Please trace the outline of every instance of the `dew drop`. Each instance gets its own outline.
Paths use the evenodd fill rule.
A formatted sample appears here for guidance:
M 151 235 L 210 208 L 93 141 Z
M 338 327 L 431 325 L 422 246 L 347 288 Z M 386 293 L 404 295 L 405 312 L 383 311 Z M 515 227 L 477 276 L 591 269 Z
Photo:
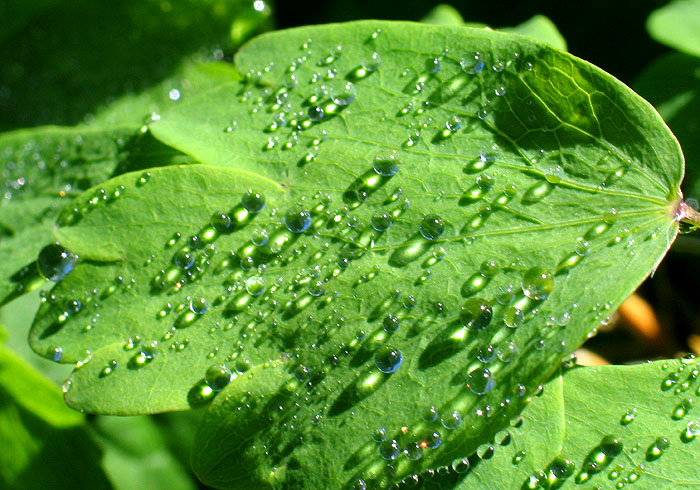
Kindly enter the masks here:
M 379 453 L 382 458 L 386 460 L 394 460 L 398 458 L 400 452 L 399 443 L 394 439 L 386 440 L 381 443 L 379 447 Z
M 690 420 L 687 424 L 684 430 L 681 434 L 681 440 L 686 443 L 700 436 L 700 421 L 696 420 Z
M 209 303 L 205 298 L 201 297 L 200 298 L 192 299 L 190 302 L 190 309 L 194 314 L 200 315 L 206 313 L 209 308 Z
M 395 316 L 389 313 L 382 321 L 382 325 L 385 331 L 390 332 L 394 332 L 399 329 L 400 324 L 400 320 Z
M 386 428 L 382 427 L 374 430 L 373 430 L 372 434 L 372 438 L 377 442 L 383 442 L 386 438 Z
M 482 367 L 478 367 L 467 374 L 467 382 L 466 386 L 474 393 L 478 395 L 483 395 L 491 391 L 494 385 L 494 377 L 490 370 Z
M 387 345 L 380 348 L 375 355 L 374 361 L 377 368 L 382 372 L 388 374 L 393 373 L 398 370 L 402 363 L 403 359 L 402 353 L 397 349 L 389 345 Z
M 73 270 L 76 264 L 77 257 L 67 249 L 57 244 L 50 244 L 43 248 L 39 253 L 37 263 L 40 274 L 45 278 L 52 281 L 60 281 Z
M 419 225 L 420 234 L 427 240 L 434 240 L 440 237 L 444 233 L 445 225 L 441 217 L 435 214 L 430 214 L 425 216 L 424 216 Z
M 339 85 L 335 85 L 331 86 L 329 93 L 330 97 L 333 102 L 339 106 L 346 106 L 350 104 L 355 100 L 356 94 L 356 89 L 353 83 L 348 81 Z
M 244 208 L 249 212 L 254 214 L 260 212 L 264 208 L 265 204 L 265 198 L 263 194 L 258 192 L 253 191 L 252 189 L 248 189 L 241 199 L 241 203 Z
M 398 172 L 400 166 L 400 162 L 396 155 L 396 151 L 390 151 L 386 152 L 382 152 L 376 155 L 373 162 L 373 168 L 376 173 L 384 177 L 390 177 L 394 175 Z
M 462 421 L 461 414 L 456 410 L 448 413 L 443 414 L 440 418 L 441 423 L 446 429 L 451 430 L 458 428 Z
M 232 371 L 225 364 L 216 364 L 218 365 L 213 365 L 208 368 L 205 374 L 205 382 L 213 391 L 221 391 L 230 383 L 233 377 Z
M 670 445 L 670 441 L 664 437 L 659 437 L 647 448 L 646 455 L 646 459 L 649 461 L 653 461 L 659 459 Z
M 385 213 L 378 213 L 372 216 L 371 221 L 371 225 L 374 230 L 379 232 L 383 232 L 387 230 L 393 223 L 393 218 L 391 214 L 383 212 Z
M 468 458 L 457 458 L 452 462 L 451 466 L 453 470 L 457 473 L 466 473 L 470 468 L 470 464 Z
M 296 208 L 289 211 L 284 218 L 284 223 L 287 229 L 291 232 L 297 234 L 305 232 L 311 226 L 311 214 L 306 210 Z
M 554 288 L 554 279 L 552 273 L 540 267 L 535 266 L 529 269 L 524 275 L 522 282 L 522 289 L 524 294 L 528 297 L 535 300 L 545 300 Z
M 422 412 L 421 417 L 423 421 L 428 422 L 434 422 L 438 417 L 438 411 L 434 406 L 430 406 Z
M 481 330 L 487 327 L 491 322 L 493 314 L 493 310 L 489 302 L 483 299 L 478 298 L 474 298 L 467 301 L 461 309 L 460 314 L 460 320 L 462 324 L 470 330 L 475 331 Z

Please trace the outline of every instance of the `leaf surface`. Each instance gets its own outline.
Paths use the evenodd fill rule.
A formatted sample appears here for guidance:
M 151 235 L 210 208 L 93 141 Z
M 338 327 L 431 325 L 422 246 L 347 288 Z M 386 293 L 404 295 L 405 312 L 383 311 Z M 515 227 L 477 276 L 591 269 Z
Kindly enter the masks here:
M 700 467 L 697 446 L 700 433 L 700 420 L 694 412 L 693 401 L 700 386 L 698 361 L 689 357 L 682 360 L 663 361 L 633 366 L 608 366 L 572 369 L 556 376 L 545 385 L 544 394 L 535 398 L 522 414 L 522 423 L 508 430 L 510 438 L 504 433 L 491 445 L 496 451 L 483 451 L 490 459 L 472 458 L 471 473 L 460 475 L 453 471 L 444 471 L 432 480 L 423 479 L 424 488 L 482 488 L 486 490 L 509 488 L 606 488 L 634 484 L 639 487 L 663 490 L 675 488 L 700 488 Z M 544 461 L 538 452 L 548 453 L 548 460 Z
M 359 22 L 277 32 L 259 37 L 237 53 L 236 66 L 247 80 L 217 87 L 165 114 L 150 128 L 156 137 L 206 164 L 122 175 L 100 186 L 108 193 L 124 185 L 121 197 L 90 208 L 96 187 L 77 199 L 75 206 L 87 212 L 59 219 L 58 239 L 83 259 L 39 311 L 30 339 L 37 353 L 61 346 L 66 362 L 90 360 L 74 372 L 67 402 L 86 411 L 127 414 L 197 407 L 214 401 L 205 431 L 195 460 L 205 481 L 226 486 L 235 478 L 257 488 L 281 485 L 340 488 L 362 479 L 380 488 L 414 473 L 470 455 L 521 411 L 525 400 L 657 264 L 678 231 L 674 218 L 683 166 L 679 146 L 655 111 L 620 82 L 585 62 L 526 37 L 474 29 L 387 22 Z M 247 188 L 265 196 L 266 206 L 257 213 L 244 210 L 252 202 Z M 423 447 L 425 431 L 439 431 L 441 446 Z M 236 404 L 243 391 L 251 402 L 229 417 L 224 408 Z M 384 426 L 386 439 L 378 449 L 372 433 Z M 83 308 L 66 315 L 65 305 L 78 298 Z M 225 450 L 235 450 L 236 458 L 221 457 Z M 431 406 L 438 416 L 423 419 Z

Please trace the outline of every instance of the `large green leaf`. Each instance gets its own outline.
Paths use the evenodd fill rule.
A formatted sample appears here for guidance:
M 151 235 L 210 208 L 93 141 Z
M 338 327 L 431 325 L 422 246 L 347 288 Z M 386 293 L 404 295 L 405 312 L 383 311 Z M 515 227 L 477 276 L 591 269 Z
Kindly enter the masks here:
M 4 346 L 0 344 L 0 438 L 3 448 L 0 460 L 0 485 L 4 489 L 51 488 L 91 488 L 98 489 L 111 487 L 100 465 L 100 450 L 88 435 L 83 424 L 85 417 L 65 407 L 61 398 L 60 390 L 36 372 Z
M 683 159 L 676 141 L 653 108 L 615 79 L 583 61 L 529 38 L 475 29 L 400 23 L 363 22 L 284 31 L 263 36 L 241 49 L 235 63 L 247 81 L 231 83 L 184 102 L 151 126 L 155 136 L 208 165 L 164 168 L 120 176 L 101 185 L 108 195 L 124 186 L 119 198 L 88 204 L 100 192 L 96 187 L 75 201 L 80 213 L 61 217 L 56 237 L 83 260 L 56 288 L 35 319 L 30 341 L 37 352 L 49 354 L 61 347 L 66 362 L 81 361 L 66 397 L 70 405 L 89 411 L 126 414 L 189 408 L 215 401 L 196 450 L 196 467 L 207 482 L 225 485 L 339 487 L 361 478 L 377 487 L 470 454 L 520 412 L 527 397 L 654 268 L 674 238 Z M 425 430 L 441 432 L 442 446 L 403 455 L 401 450 L 419 441 Z M 248 189 L 264 194 L 267 204 L 258 214 L 243 209 L 255 202 Z M 387 430 L 379 452 L 371 434 L 382 426 Z M 422 419 L 430 406 L 436 407 L 438 418 Z M 81 311 L 66 311 L 78 299 Z
M 700 57 L 700 0 L 676 0 L 652 12 L 647 21 L 647 28 L 651 36 L 657 41 L 667 45 L 679 51 Z
M 523 413 L 522 421 L 509 430 L 510 438 L 503 432 L 491 446 L 496 452 L 481 449 L 491 459 L 471 458 L 471 472 L 461 475 L 453 471 L 444 471 L 435 478 L 422 480 L 426 488 L 492 489 L 517 488 L 529 489 L 622 488 L 635 483 L 635 488 L 651 488 L 662 490 L 676 488 L 700 488 L 700 453 L 697 448 L 700 431 L 700 420 L 692 409 L 699 387 L 700 364 L 691 357 L 682 360 L 664 361 L 634 366 L 609 366 L 574 369 L 554 378 L 545 385 L 544 394 L 535 398 Z

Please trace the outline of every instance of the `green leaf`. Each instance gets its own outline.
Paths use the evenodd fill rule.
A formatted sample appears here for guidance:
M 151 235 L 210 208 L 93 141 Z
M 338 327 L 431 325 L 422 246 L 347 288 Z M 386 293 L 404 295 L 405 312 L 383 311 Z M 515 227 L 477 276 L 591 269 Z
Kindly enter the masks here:
M 700 111 L 700 58 L 679 53 L 671 53 L 656 60 L 647 67 L 634 83 L 634 88 L 655 106 L 681 143 L 686 158 L 686 173 L 683 185 L 685 194 L 696 199 L 700 198 L 700 126 L 697 115 Z
M 502 31 L 515 33 L 533 37 L 554 47 L 566 51 L 567 45 L 566 41 L 559 31 L 554 23 L 547 17 L 543 15 L 536 15 L 526 21 L 514 27 L 510 28 L 506 27 L 501 29 Z
M 534 398 L 515 427 L 502 434 L 490 446 L 496 450 L 490 459 L 471 458 L 471 472 L 461 475 L 449 470 L 433 480 L 424 480 L 424 488 L 482 488 L 486 490 L 508 488 L 552 488 L 573 489 L 585 484 L 593 488 L 627 484 L 662 490 L 682 487 L 696 488 L 700 479 L 700 458 L 697 448 L 700 422 L 693 410 L 693 399 L 697 396 L 699 368 L 698 360 L 686 358 L 681 360 L 663 361 L 634 366 L 608 366 L 574 369 L 554 378 L 547 383 L 542 396 Z M 552 478 L 552 469 L 567 468 L 559 478 Z M 548 459 L 544 461 L 541 452 L 548 453 Z M 483 454 L 491 455 L 485 448 Z
M 154 488 L 163 488 L 183 490 L 195 489 L 196 485 L 193 476 L 171 453 L 165 439 L 165 435 L 155 420 L 148 416 L 126 418 L 114 417 L 98 417 L 91 425 L 104 452 L 102 464 L 115 489 Z
M 696 56 L 700 56 L 700 0 L 676 0 L 652 12 L 647 21 L 647 28 L 652 38 L 659 42 L 679 51 Z
M 81 128 L 47 127 L 5 133 L 0 136 L 0 145 L 5 179 L 0 207 L 0 238 L 0 306 L 46 282 L 38 274 L 36 260 L 40 250 L 52 240 L 52 227 L 59 212 L 83 191 L 116 174 L 145 167 L 190 162 L 189 158 L 131 127 Z
M 682 158 L 678 144 L 653 108 L 612 77 L 578 59 L 527 37 L 475 29 L 388 22 L 362 22 L 288 30 L 261 36 L 239 51 L 235 64 L 246 80 L 215 88 L 165 114 L 150 128 L 156 137 L 206 164 L 122 175 L 101 185 L 107 192 L 125 186 L 120 198 L 89 207 L 95 187 L 73 204 L 86 212 L 60 218 L 56 237 L 83 260 L 56 287 L 37 315 L 29 340 L 39 354 L 60 345 L 66 362 L 84 361 L 72 376 L 68 404 L 92 412 L 130 414 L 211 405 L 210 423 L 227 427 L 215 388 L 238 393 L 244 385 L 258 405 L 241 408 L 235 432 L 218 431 L 221 440 L 195 448 L 201 471 L 214 483 L 243 478 L 257 488 L 275 486 L 337 488 L 361 478 L 383 487 L 408 475 L 470 455 L 521 411 L 525 400 L 658 263 L 675 236 Z M 443 444 L 414 461 L 404 457 L 388 463 L 378 452 L 371 432 L 386 427 L 385 456 L 392 457 L 392 439 L 415 443 L 427 429 L 440 431 Z M 258 213 L 244 212 L 249 188 L 264 195 L 267 205 Z M 226 440 L 237 446 L 236 458 L 216 459 Z M 432 405 L 443 419 L 443 424 L 421 418 Z M 66 305 L 77 299 L 83 308 L 66 315 Z M 237 462 L 260 461 L 261 467 L 239 466 Z
M 440 4 L 430 10 L 426 16 L 421 19 L 421 22 L 429 24 L 445 25 L 460 26 L 464 24 L 464 21 L 460 13 L 452 6 L 445 4 Z
M 0 487 L 8 489 L 44 488 L 111 488 L 99 464 L 101 454 L 98 448 L 88 435 L 83 425 L 84 416 L 67 408 L 60 395 L 60 390 L 31 368 L 4 346 L 0 344 L 0 438 L 3 442 L 3 456 L 0 460 Z M 78 464 L 81 471 L 75 471 Z
M 6 68 L 0 74 L 0 84 L 10 96 L 0 98 L 0 129 L 47 124 L 70 125 L 89 120 L 90 116 L 123 95 L 139 100 L 141 92 L 156 92 L 155 100 L 169 102 L 170 89 L 187 92 L 188 72 L 175 73 L 183 62 L 209 60 L 220 56 L 264 24 L 269 17 L 270 9 L 255 10 L 252 2 L 245 0 L 183 0 L 175 2 L 163 2 L 159 0 L 131 0 L 114 3 L 86 0 L 68 2 L 57 2 L 24 26 L 8 36 L 0 46 L 0 58 Z M 130 120 L 140 120 L 148 113 L 142 110 L 130 115 Z M 170 87 L 158 87 L 166 78 Z M 234 22 L 240 17 L 244 23 Z
M 103 109 L 99 110 L 90 121 L 90 125 L 104 126 L 123 125 L 129 124 L 138 126 L 145 120 L 149 122 L 158 118 L 160 112 L 186 99 L 192 95 L 203 92 L 218 85 L 241 78 L 236 71 L 228 62 L 197 62 L 190 60 L 185 60 L 176 70 L 174 74 L 154 86 L 136 94 L 125 94 Z

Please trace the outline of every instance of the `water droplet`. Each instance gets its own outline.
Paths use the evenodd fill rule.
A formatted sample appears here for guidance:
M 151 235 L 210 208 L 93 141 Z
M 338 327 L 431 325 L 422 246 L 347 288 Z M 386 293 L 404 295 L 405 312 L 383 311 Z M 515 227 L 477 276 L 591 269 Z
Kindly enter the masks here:
M 246 279 L 245 286 L 246 290 L 250 295 L 254 296 L 258 296 L 264 293 L 266 289 L 264 282 L 261 276 L 257 275 L 256 276 L 252 276 Z
M 681 440 L 686 443 L 700 436 L 700 421 L 696 420 L 690 420 L 687 424 L 684 430 L 681 435 Z
M 480 362 L 485 363 L 489 363 L 494 359 L 495 355 L 495 349 L 491 344 L 486 346 L 481 346 L 477 351 L 476 357 Z
M 206 313 L 209 308 L 209 303 L 205 298 L 201 297 L 200 298 L 192 299 L 190 302 L 190 309 L 194 314 L 200 315 Z
M 398 458 L 400 452 L 399 443 L 395 439 L 391 439 L 382 442 L 379 446 L 379 452 L 380 456 L 386 460 L 394 460 Z
M 390 177 L 394 175 L 398 172 L 400 166 L 400 162 L 396 155 L 396 151 L 390 151 L 386 152 L 382 152 L 376 155 L 373 162 L 373 169 L 378 174 L 385 177 Z
M 438 215 L 432 214 L 424 216 L 419 225 L 420 234 L 426 239 L 430 240 L 434 240 L 440 237 L 443 233 L 445 229 L 445 225 L 442 219 Z
M 256 192 L 251 189 L 248 189 L 241 199 L 241 203 L 244 208 L 251 213 L 255 214 L 260 212 L 264 208 L 265 204 L 265 198 L 263 194 Z
M 422 412 L 421 417 L 423 421 L 428 422 L 433 422 L 437 419 L 438 415 L 438 411 L 434 406 L 430 406 Z
M 107 366 L 102 369 L 99 374 L 100 379 L 101 378 L 107 376 L 111 374 L 116 370 L 118 366 L 118 362 L 116 360 L 112 360 L 108 362 Z
M 518 465 L 521 461 L 522 462 L 526 455 L 526 452 L 523 450 L 519 450 L 521 451 L 518 451 L 514 457 L 513 456 L 512 462 L 514 465 Z
M 461 414 L 456 410 L 448 413 L 443 414 L 440 418 L 441 423 L 446 429 L 451 430 L 458 428 L 462 421 Z
M 50 244 L 43 248 L 39 253 L 37 263 L 40 274 L 45 278 L 52 281 L 60 281 L 73 270 L 76 264 L 77 257 L 67 249 L 57 244 Z
M 347 81 L 340 84 L 331 86 L 329 93 L 330 97 L 333 102 L 339 106 L 346 106 L 350 104 L 355 100 L 356 94 L 356 89 L 353 83 L 349 81 Z
M 525 193 L 522 198 L 523 203 L 528 204 L 532 204 L 538 202 L 548 195 L 554 188 L 554 185 L 549 182 L 545 180 L 530 187 Z
M 375 355 L 375 364 L 380 371 L 387 374 L 394 373 L 401 366 L 403 359 L 402 353 L 397 349 L 389 345 L 387 345 L 380 348 Z
M 373 430 L 372 434 L 372 438 L 377 442 L 381 442 L 385 440 L 386 438 L 386 430 L 383 426 L 374 430 Z
M 506 90 L 505 87 L 501 86 L 494 88 L 494 94 L 497 96 L 502 96 L 506 94 Z
M 683 399 L 674 409 L 670 417 L 675 420 L 679 420 L 685 417 L 688 411 L 692 408 L 692 403 L 693 405 L 692 399 Z
M 373 72 L 379 69 L 381 62 L 381 56 L 377 52 L 373 52 L 371 55 L 361 60 L 361 64 L 362 68 L 368 72 Z M 362 78 L 361 76 L 357 78 Z
M 315 122 L 319 122 L 323 120 L 325 116 L 325 112 L 323 108 L 319 106 L 312 106 L 308 109 L 307 114 L 310 120 Z
M 473 56 L 469 57 L 462 58 L 460 61 L 460 66 L 463 71 L 468 74 L 472 75 L 478 73 L 482 71 L 485 65 L 483 61 L 479 52 L 475 52 Z
M 173 260 L 176 266 L 184 270 L 190 269 L 194 264 L 195 258 L 188 248 L 181 249 L 174 255 Z
M 516 304 L 506 309 L 503 315 L 503 320 L 507 327 L 512 328 L 516 328 L 520 326 L 523 322 L 525 318 L 525 312 L 518 308 Z
M 646 455 L 646 459 L 649 461 L 653 461 L 659 459 L 670 445 L 670 441 L 664 437 L 659 437 L 647 448 Z
M 372 216 L 371 221 L 371 225 L 375 230 L 379 232 L 383 232 L 387 230 L 393 223 L 393 219 L 390 213 L 379 213 Z
M 213 365 L 208 368 L 205 374 L 205 382 L 213 391 L 221 391 L 230 383 L 233 377 L 233 374 L 230 368 L 222 364 Z
M 538 266 L 530 268 L 524 275 L 522 282 L 522 289 L 524 294 L 528 297 L 535 300 L 545 300 L 554 288 L 554 279 L 552 273 Z
M 51 360 L 55 362 L 59 362 L 62 358 L 63 354 L 63 349 L 60 347 L 50 347 L 47 352 L 48 356 Z
M 396 316 L 389 314 L 383 319 L 382 325 L 385 331 L 390 332 L 395 332 L 399 328 L 400 324 L 400 320 Z
M 453 470 L 457 473 L 466 473 L 470 468 L 470 464 L 468 458 L 457 458 L 452 462 L 451 466 Z
M 493 314 L 492 308 L 489 302 L 483 299 L 478 298 L 474 298 L 467 301 L 461 309 L 460 314 L 460 320 L 462 324 L 470 330 L 477 331 L 484 329 L 490 324 Z
M 490 370 L 482 367 L 478 367 L 467 374 L 467 382 L 466 386 L 474 393 L 478 395 L 483 395 L 491 391 L 494 385 L 494 377 Z
M 297 208 L 289 211 L 284 218 L 284 224 L 289 231 L 293 233 L 304 233 L 310 226 L 312 221 L 311 218 L 311 214 L 305 210 Z

